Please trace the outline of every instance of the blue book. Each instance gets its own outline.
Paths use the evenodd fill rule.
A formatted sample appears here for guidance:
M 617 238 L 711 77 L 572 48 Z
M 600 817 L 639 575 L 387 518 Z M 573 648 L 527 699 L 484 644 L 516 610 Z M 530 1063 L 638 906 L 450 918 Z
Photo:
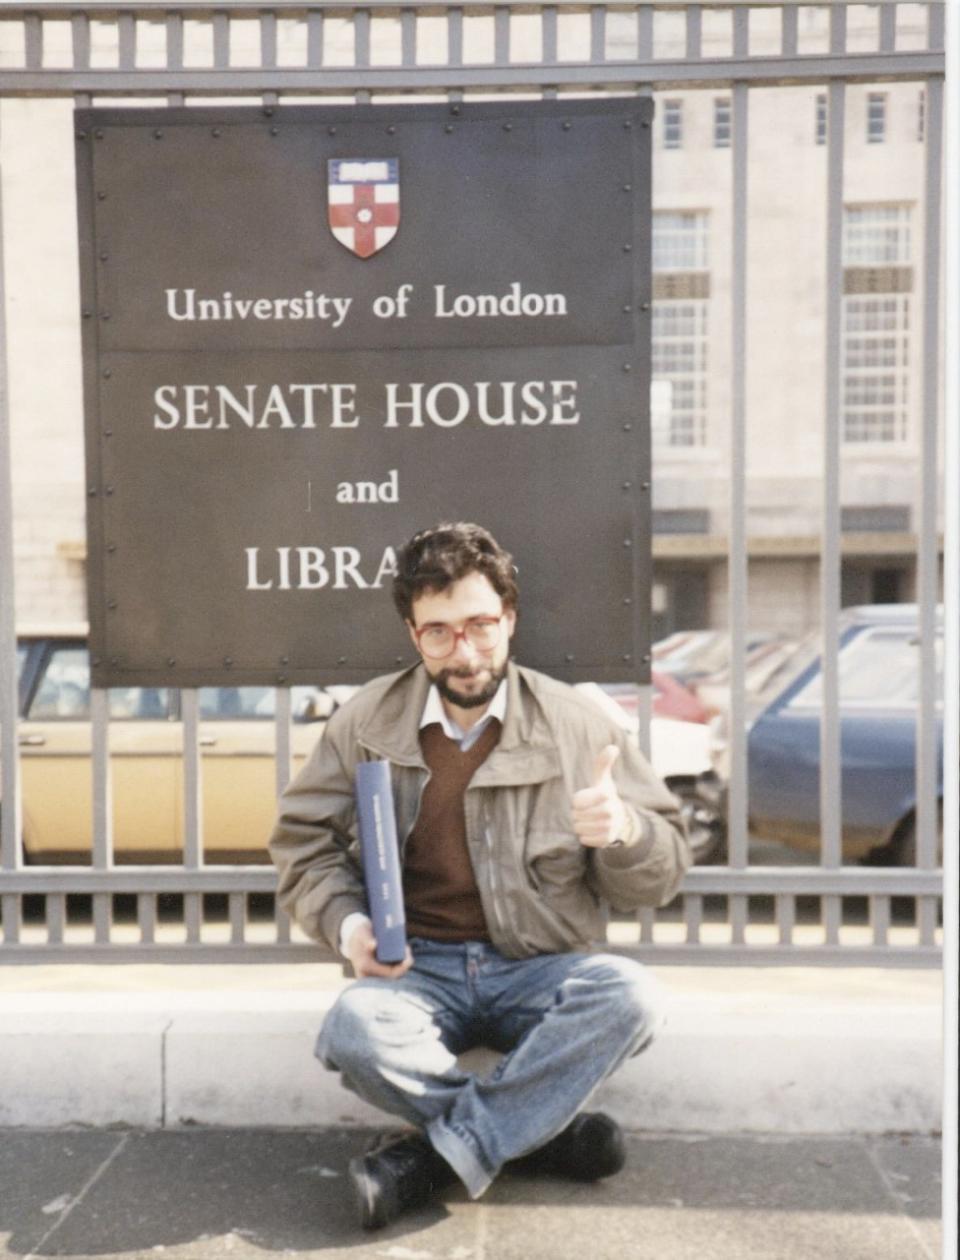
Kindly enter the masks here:
M 356 769 L 356 795 L 359 825 L 359 834 L 370 915 L 377 944 L 376 959 L 386 965 L 401 962 L 405 957 L 406 931 L 399 852 L 389 761 L 360 762 Z

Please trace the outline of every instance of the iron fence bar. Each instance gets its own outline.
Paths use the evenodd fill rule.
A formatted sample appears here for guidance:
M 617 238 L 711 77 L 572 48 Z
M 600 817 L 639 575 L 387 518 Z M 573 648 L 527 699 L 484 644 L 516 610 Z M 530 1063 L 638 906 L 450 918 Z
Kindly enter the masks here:
M 720 867 L 693 867 L 685 874 L 679 895 L 812 895 L 865 896 L 876 895 L 936 898 L 941 891 L 941 872 L 891 867 L 843 867 L 832 870 L 816 867 L 777 867 L 756 866 L 739 869 Z M 273 867 L 264 864 L 242 865 L 238 864 L 192 868 L 150 865 L 115 866 L 108 870 L 96 870 L 90 867 L 31 866 L 19 871 L 0 871 L 0 894 L 13 893 L 75 892 L 89 894 L 101 891 L 117 893 L 181 893 L 188 890 L 215 893 L 241 889 L 253 893 L 274 893 L 277 879 Z
M 590 8 L 591 44 L 590 59 L 598 66 L 606 61 L 606 6 L 596 5 Z
M 826 336 L 825 340 L 826 384 L 823 436 L 822 536 L 820 562 L 820 587 L 822 642 L 822 702 L 820 729 L 819 794 L 820 799 L 821 861 L 826 868 L 838 868 L 841 863 L 841 794 L 838 665 L 840 586 L 840 441 L 843 244 L 843 204 L 845 85 L 839 81 L 828 85 L 827 147 Z M 846 41 L 841 9 L 831 12 L 831 52 L 836 54 Z
M 3 792 L 0 808 L 0 871 L 15 871 L 22 865 L 20 768 L 18 750 L 18 691 L 13 524 L 12 459 L 9 424 L 8 361 L 7 345 L 3 194 L 0 184 L 0 782 Z
M 130 71 L 135 69 L 136 61 L 136 22 L 134 16 L 129 13 L 121 13 L 118 17 L 118 66 L 120 71 Z
M 749 907 L 748 898 L 745 894 L 735 893 L 728 898 L 728 914 L 731 930 L 731 940 L 734 945 L 745 943 L 747 925 L 749 917 L 748 913 Z
M 96 870 L 109 870 L 113 864 L 114 844 L 113 840 L 112 773 L 109 749 L 109 705 L 108 692 L 101 688 L 92 688 L 90 696 L 91 740 L 91 762 L 93 805 L 92 815 L 93 835 L 93 865 Z
M 167 15 L 165 26 L 166 30 L 166 66 L 172 70 L 182 70 L 184 66 L 184 44 L 183 15 L 178 12 L 172 12 Z
M 883 896 L 872 896 L 870 900 L 870 913 L 873 930 L 873 941 L 876 946 L 886 946 L 889 942 L 889 932 L 891 919 L 890 912 L 890 898 Z
M 494 57 L 497 64 L 503 66 L 509 65 L 510 55 L 510 9 L 502 4 L 494 7 Z
M 788 57 L 797 56 L 798 46 L 798 9 L 796 5 L 787 5 L 782 12 L 781 47 L 782 55 Z
M 730 456 L 728 590 L 731 652 L 728 733 L 730 756 L 728 807 L 729 863 L 735 867 L 746 867 L 748 863 L 745 703 L 745 650 L 748 570 L 746 527 L 746 397 L 747 350 L 746 339 L 748 198 L 748 89 L 742 82 L 733 88 L 731 154 L 733 174 L 732 197 L 731 366 Z
M 738 8 L 733 11 L 733 46 L 734 60 L 745 61 L 749 56 L 749 8 Z
M 66 897 L 64 893 L 59 895 L 48 895 L 46 899 L 45 914 L 48 938 L 48 942 L 54 945 L 63 944 L 66 922 Z
M 637 16 L 638 62 L 645 64 L 653 61 L 654 38 L 653 8 L 649 6 L 642 6 L 638 9 Z
M 71 18 L 71 29 L 73 60 L 75 67 L 79 69 L 88 69 L 90 65 L 90 42 L 89 19 L 85 12 L 73 14 Z
M 0 911 L 2 911 L 2 918 L 4 953 L 6 959 L 9 947 L 16 947 L 19 942 L 22 923 L 21 902 L 20 897 L 15 894 L 3 894 L 0 898 Z
M 354 56 L 356 68 L 361 69 L 370 67 L 370 14 L 368 10 L 357 8 L 353 14 L 354 38 Z
M 795 896 L 788 894 L 777 894 L 776 899 L 776 917 L 780 944 L 784 946 L 792 945 L 794 930 L 796 926 L 796 901 Z
M 215 12 L 212 19 L 213 33 L 213 47 L 214 67 L 216 71 L 229 69 L 230 63 L 230 24 L 228 14 L 221 12 Z
M 692 894 L 684 897 L 684 922 L 686 930 L 686 941 L 691 944 L 699 944 L 700 936 L 703 919 L 703 897 L 699 894 Z
M 318 68 L 322 66 L 324 51 L 324 20 L 323 13 L 311 10 L 307 16 L 307 65 L 312 68 Z
M 141 946 L 151 945 L 155 942 L 157 921 L 157 903 L 156 898 L 153 894 L 140 893 L 137 897 L 137 916 L 138 926 L 141 936 Z
M 24 21 L 25 49 L 25 64 L 28 69 L 35 70 L 42 70 L 43 60 L 43 28 L 41 18 L 35 13 L 25 14 Z
M 183 726 L 184 835 L 184 866 L 187 871 L 195 872 L 203 866 L 202 835 L 202 782 L 199 737 L 198 694 L 195 688 L 181 690 L 181 714 Z
M 291 726 L 292 704 L 292 693 L 288 687 L 276 688 L 275 713 L 275 780 L 276 796 L 280 795 L 290 781 L 292 770 L 292 731 Z
M 542 44 L 542 59 L 545 64 L 556 64 L 558 53 L 557 33 L 558 27 L 558 14 L 556 5 L 551 4 L 543 8 L 541 20 Z
M 464 16 L 462 8 L 456 7 L 449 11 L 447 17 L 448 63 L 450 67 L 461 67 L 463 63 L 463 22 Z
M 937 867 L 937 823 L 938 736 L 936 706 L 937 696 L 937 602 L 939 571 L 937 516 L 938 504 L 938 481 L 941 213 L 942 122 L 943 82 L 928 80 L 925 91 L 925 185 L 923 270 L 924 276 L 922 350 L 921 476 L 917 566 L 919 616 L 920 698 L 917 714 L 916 751 L 916 788 L 917 800 L 915 860 L 921 868 Z
M 894 52 L 896 41 L 897 4 L 893 3 L 880 5 L 879 18 L 879 45 L 881 52 Z
M 960 783 L 956 769 L 960 766 L 960 496 L 956 492 L 960 482 L 960 317 L 960 216 L 955 195 L 946 219 L 946 281 L 947 305 L 945 363 L 945 403 L 944 518 L 944 715 L 943 751 L 945 770 L 944 799 L 944 833 L 943 964 L 945 976 L 957 977 L 960 972 Z M 960 1022 L 960 985 L 944 984 L 943 1131 L 954 1134 L 958 1133 L 958 1088 L 960 1049 L 956 1032 Z M 955 173 L 960 167 L 960 132 L 954 122 L 960 117 L 960 32 L 954 7 L 947 46 L 946 114 L 952 121 L 945 134 L 947 169 Z M 943 1238 L 958 1238 L 958 1143 L 946 1141 L 943 1149 L 941 1206 Z
M 417 16 L 415 8 L 404 8 L 401 12 L 401 60 L 404 67 L 415 67 L 417 63 Z
M 249 6 L 246 0 L 196 5 L 190 0 L 52 0 L 32 0 L 28 3 L 7 6 L 3 13 L 4 19 L 15 20 L 29 13 L 62 18 L 78 12 L 113 17 L 118 10 L 142 14 L 145 20 L 159 21 L 168 13 L 176 10 L 192 17 L 212 13 L 242 18 L 265 11 L 298 15 L 316 9 L 343 13 L 363 7 L 378 10 L 409 4 L 409 0 L 272 0 L 268 3 Z M 725 0 L 721 7 L 736 12 L 743 10 L 790 10 L 810 6 L 809 0 Z M 684 0 L 662 0 L 645 6 L 660 13 L 684 8 Z M 516 11 L 525 9 L 540 10 L 544 0 L 511 0 L 510 8 Z M 862 6 L 864 0 L 830 0 L 822 8 L 836 9 Z M 590 8 L 590 0 L 549 0 L 562 6 L 583 11 Z M 935 11 L 942 15 L 946 7 L 944 0 L 918 0 L 927 13 Z M 503 0 L 476 0 L 470 7 L 477 12 L 487 11 L 503 4 Z M 898 9 L 894 0 L 880 0 L 881 31 L 884 11 Z M 625 7 L 638 7 L 636 1 Z
M 266 10 L 261 12 L 259 20 L 260 46 L 261 65 L 270 69 L 277 67 L 277 14 L 272 11 Z
M 702 6 L 698 4 L 693 4 L 688 6 L 685 13 L 686 21 L 686 59 L 692 61 L 699 60 L 702 54 Z
M 387 67 L 351 66 L 324 67 L 321 72 L 303 67 L 186 69 L 181 71 L 144 69 L 125 74 L 116 70 L 0 69 L 0 93 L 8 95 L 58 95 L 83 91 L 98 95 L 151 95 L 176 90 L 196 96 L 262 92 L 297 93 L 368 91 L 446 91 L 453 87 L 472 89 L 515 89 L 519 80 L 531 88 L 554 85 L 595 87 L 599 79 L 605 86 L 651 86 L 657 90 L 720 89 L 739 81 L 761 86 L 791 86 L 923 79 L 942 75 L 942 53 L 916 52 L 887 57 L 872 53 L 820 57 L 807 54 L 790 59 L 737 57 L 688 63 L 682 61 L 606 62 L 600 75 L 592 63 L 566 62 L 548 66 L 540 62 L 490 66 Z

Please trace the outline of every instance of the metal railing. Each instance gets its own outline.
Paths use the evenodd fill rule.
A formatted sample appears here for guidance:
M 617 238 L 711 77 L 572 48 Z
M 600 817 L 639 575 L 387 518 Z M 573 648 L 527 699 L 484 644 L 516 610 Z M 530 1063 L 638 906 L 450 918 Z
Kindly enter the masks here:
M 350 4 L 277 0 L 268 4 L 73 3 L 68 0 L 38 0 L 0 9 L 0 96 L 67 97 L 82 105 L 123 97 L 178 104 L 225 97 L 278 110 L 305 97 L 389 104 L 401 99 L 459 100 L 497 92 L 542 97 L 584 93 L 627 94 L 722 88 L 731 90 L 731 375 L 728 592 L 732 641 L 728 866 L 691 870 L 676 905 L 614 927 L 613 945 L 659 961 L 883 964 L 938 965 L 941 874 L 937 864 L 937 742 L 935 636 L 938 552 L 937 538 L 944 3 L 876 5 L 873 46 L 851 46 L 847 3 L 821 7 L 822 25 L 808 32 L 796 3 L 601 5 L 574 1 L 417 5 L 404 0 L 363 0 Z M 921 670 L 917 763 L 917 869 L 849 868 L 841 858 L 839 697 L 837 667 L 840 558 L 841 312 L 845 101 L 849 84 L 918 81 L 926 89 L 922 339 L 923 389 L 918 545 Z M 747 344 L 748 138 L 752 89 L 819 84 L 828 92 L 824 464 L 820 560 L 824 679 L 821 737 L 821 864 L 817 869 L 748 866 L 745 706 L 747 607 Z M 13 528 L 2 266 L 0 257 L 0 723 L 3 729 L 0 888 L 3 961 L 316 959 L 317 951 L 281 914 L 255 900 L 274 887 L 269 867 L 206 867 L 201 826 L 202 771 L 196 691 L 182 694 L 185 847 L 183 867 L 115 867 L 113 857 L 107 693 L 94 691 L 92 705 L 94 844 L 90 868 L 25 868 L 21 842 L 13 572 Z M 277 691 L 276 784 L 282 788 L 292 766 L 290 692 Z M 914 906 L 905 921 L 890 909 L 906 898 Z

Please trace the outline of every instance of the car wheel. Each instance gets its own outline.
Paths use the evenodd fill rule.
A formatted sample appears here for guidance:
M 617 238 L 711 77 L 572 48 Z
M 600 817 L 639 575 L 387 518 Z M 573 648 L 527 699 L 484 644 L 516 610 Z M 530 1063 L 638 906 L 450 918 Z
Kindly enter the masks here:
M 902 827 L 898 835 L 890 845 L 891 858 L 894 864 L 905 867 L 915 867 L 917 862 L 917 834 L 916 817 L 912 816 Z M 943 864 L 943 823 L 941 806 L 939 822 L 939 833 L 937 853 L 939 866 Z
M 726 861 L 726 821 L 714 802 L 706 801 L 698 790 L 696 779 L 690 778 L 667 779 L 667 786 L 681 802 L 681 815 L 685 821 L 694 863 L 698 865 L 717 864 Z

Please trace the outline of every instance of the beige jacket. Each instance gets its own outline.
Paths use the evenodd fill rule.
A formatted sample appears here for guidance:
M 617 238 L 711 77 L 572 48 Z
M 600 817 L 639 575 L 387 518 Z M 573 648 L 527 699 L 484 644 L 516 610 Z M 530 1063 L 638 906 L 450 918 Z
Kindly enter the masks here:
M 510 663 L 507 709 L 500 742 L 475 775 L 465 795 L 467 841 L 492 941 L 503 954 L 514 958 L 584 948 L 604 938 L 609 907 L 629 913 L 642 905 L 662 905 L 673 896 L 691 859 L 677 803 L 636 748 L 594 703 L 569 686 Z M 354 766 L 362 760 L 390 760 L 401 849 L 413 826 L 428 775 L 417 735 L 430 681 L 421 665 L 368 683 L 330 719 L 312 755 L 280 798 L 279 818 L 268 846 L 279 873 L 279 901 L 309 935 L 337 949 L 341 921 L 351 912 L 366 910 L 354 801 Z M 571 795 L 592 782 L 594 756 L 611 741 L 622 749 L 613 773 L 620 795 L 633 814 L 639 840 L 635 845 L 599 850 L 581 846 L 572 828 Z

